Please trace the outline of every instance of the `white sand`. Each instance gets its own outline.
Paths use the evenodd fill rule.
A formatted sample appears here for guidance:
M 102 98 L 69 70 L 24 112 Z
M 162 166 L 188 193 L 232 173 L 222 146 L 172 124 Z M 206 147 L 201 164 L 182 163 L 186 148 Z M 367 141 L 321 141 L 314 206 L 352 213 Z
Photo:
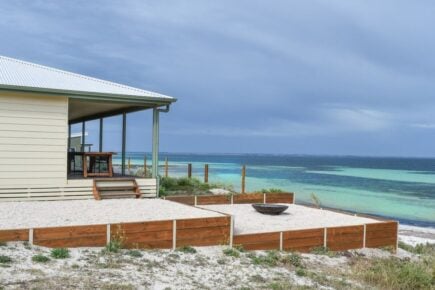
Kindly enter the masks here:
M 99 248 L 70 248 L 70 258 L 60 260 L 52 259 L 47 263 L 39 263 L 32 261 L 32 257 L 38 253 L 50 257 L 50 249 L 42 247 L 26 245 L 18 242 L 11 242 L 0 247 L 0 254 L 11 258 L 13 262 L 0 266 L 0 286 L 6 289 L 62 289 L 66 290 L 85 289 L 148 289 L 153 290 L 176 289 L 190 290 L 203 289 L 273 289 L 300 289 L 323 289 L 364 289 L 373 287 L 355 282 L 351 274 L 354 257 L 363 255 L 369 259 L 394 257 L 415 260 L 420 258 L 416 255 L 399 249 L 397 255 L 381 249 L 359 249 L 346 254 L 330 257 L 326 255 L 300 254 L 301 262 L 306 270 L 316 275 L 297 276 L 295 268 L 287 263 L 271 266 L 266 263 L 257 263 L 250 257 L 268 255 L 263 251 L 240 252 L 240 257 L 233 257 L 225 255 L 221 246 L 196 248 L 197 253 L 193 254 L 167 250 L 138 250 L 142 257 L 132 257 L 127 250 L 122 249 L 117 253 L 105 253 Z M 288 261 L 289 253 L 279 252 L 275 254 Z
M 236 204 L 234 205 L 213 205 L 201 206 L 201 208 L 210 209 L 229 214 L 234 215 L 235 219 L 235 223 L 234 234 L 256 233 L 302 229 L 329 227 L 355 225 L 360 225 L 370 223 L 375 223 L 380 221 L 362 217 L 358 217 L 330 211 L 311 208 L 292 204 L 288 204 L 289 208 L 282 214 L 277 216 L 266 215 L 256 212 L 254 208 L 249 204 Z
M 405 225 L 399 225 L 399 240 L 405 243 L 410 245 L 415 246 L 418 244 L 424 244 L 428 243 L 431 244 L 435 244 L 435 229 L 433 228 L 428 228 L 420 227 Z
M 246 252 L 238 258 L 226 256 L 223 252 L 224 247 L 212 247 L 196 248 L 198 252 L 194 254 L 165 250 L 140 250 L 142 257 L 133 257 L 128 254 L 128 250 L 122 250 L 117 253 L 105 254 L 98 248 L 70 248 L 70 258 L 62 260 L 51 259 L 48 263 L 36 263 L 31 260 L 32 256 L 39 254 L 50 256 L 50 249 L 36 246 L 26 247 L 21 243 L 8 243 L 8 246 L 0 247 L 0 255 L 11 257 L 12 262 L 0 268 L 0 286 L 5 289 L 140 289 L 160 290 L 171 289 L 193 290 L 200 289 L 229 289 L 240 290 L 242 286 L 248 289 L 271 289 L 270 284 L 275 283 L 281 283 L 285 285 L 292 285 L 292 289 L 297 285 L 314 288 L 316 284 L 307 277 L 297 276 L 291 267 L 273 267 L 263 264 L 254 264 Z M 315 289 L 330 289 L 322 286 Z M 264 252 L 257 252 L 258 256 Z M 278 289 L 291 289 L 287 287 Z
M 222 216 L 218 213 L 201 209 L 169 201 L 157 199 L 120 199 L 116 200 L 84 200 L 64 201 L 6 202 L 0 203 L 0 229 L 13 229 L 80 225 L 103 224 L 127 222 L 135 222 L 159 220 L 167 220 L 189 218 L 211 217 Z

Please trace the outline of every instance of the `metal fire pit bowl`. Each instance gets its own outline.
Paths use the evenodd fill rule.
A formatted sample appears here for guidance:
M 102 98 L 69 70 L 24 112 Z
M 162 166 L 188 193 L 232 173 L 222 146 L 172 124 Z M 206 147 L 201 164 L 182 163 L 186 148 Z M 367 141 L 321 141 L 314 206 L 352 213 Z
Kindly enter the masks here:
M 277 204 L 252 204 L 252 205 L 256 211 L 263 214 L 274 215 L 278 215 L 282 213 L 289 208 L 287 207 L 289 206 Z

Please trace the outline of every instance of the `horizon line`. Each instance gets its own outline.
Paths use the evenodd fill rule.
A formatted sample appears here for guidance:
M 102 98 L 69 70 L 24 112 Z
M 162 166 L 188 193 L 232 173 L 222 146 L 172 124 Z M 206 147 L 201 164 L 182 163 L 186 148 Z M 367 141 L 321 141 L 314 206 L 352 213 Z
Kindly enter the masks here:
M 234 155 L 232 156 L 238 155 L 251 156 L 255 155 L 260 156 L 282 156 L 305 157 L 342 157 L 365 158 L 383 158 L 406 159 L 435 159 L 435 156 L 408 156 L 386 155 L 367 155 L 345 154 L 341 155 L 337 154 L 316 154 L 294 153 L 242 153 L 220 152 L 203 152 L 199 153 L 195 152 L 176 152 L 160 151 L 158 155 L 165 154 L 174 154 L 197 155 L 216 155 L 214 156 L 223 155 Z M 143 154 L 144 153 L 151 154 L 151 151 L 126 151 L 126 153 L 139 153 Z

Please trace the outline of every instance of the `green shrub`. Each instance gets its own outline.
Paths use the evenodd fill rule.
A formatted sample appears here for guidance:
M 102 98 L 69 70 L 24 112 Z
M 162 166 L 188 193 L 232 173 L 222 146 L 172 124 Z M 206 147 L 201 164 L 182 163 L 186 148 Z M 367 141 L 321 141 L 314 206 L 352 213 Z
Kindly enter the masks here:
M 151 167 L 147 166 L 147 170 L 145 175 L 144 172 L 143 166 L 138 168 L 137 168 L 134 173 L 135 176 L 140 177 L 151 178 L 152 176 L 152 172 Z M 134 171 L 134 168 L 133 169 Z
M 227 248 L 223 249 L 223 254 L 227 256 L 235 257 L 236 258 L 240 257 L 240 253 L 237 249 L 233 248 Z
M 256 274 L 252 276 L 248 279 L 251 281 L 255 283 L 265 283 L 266 281 L 266 279 L 262 276 L 258 274 Z M 251 288 L 246 288 L 249 289 Z
M 280 281 L 278 282 L 274 282 L 268 285 L 267 289 L 276 290 L 292 290 L 313 289 L 312 287 L 304 286 L 296 286 L 291 283 L 292 282 L 286 281 Z
M 133 257 L 141 257 L 144 255 L 138 250 L 130 250 L 126 253 L 130 256 Z
M 189 253 L 192 254 L 197 253 L 197 250 L 194 248 L 190 246 L 185 246 L 177 248 L 177 252 L 178 251 L 185 253 Z
M 0 256 L 0 264 L 7 264 L 12 262 L 12 260 L 9 256 L 1 255 Z
M 435 244 L 431 244 L 427 243 L 425 244 L 418 244 L 414 247 L 416 255 L 417 254 L 426 255 L 431 255 L 433 258 L 435 255 Z
M 119 240 L 112 240 L 106 245 L 105 250 L 105 252 L 113 253 L 117 253 L 122 247 L 122 242 Z
M 302 257 L 299 255 L 295 253 L 293 253 L 291 254 L 286 256 L 281 259 L 282 264 L 291 265 L 297 268 L 302 268 L 303 266 L 302 261 Z
M 193 178 L 179 178 L 177 182 L 177 185 L 181 187 L 188 187 L 186 186 L 194 187 L 198 183 L 200 182 L 197 180 Z M 199 182 L 195 182 L 197 181 L 198 181 Z
M 167 196 L 168 194 L 166 190 L 167 189 L 161 186 L 159 186 L 159 196 L 162 197 Z
M 56 248 L 51 250 L 51 256 L 56 259 L 65 259 L 70 257 L 69 250 L 65 248 Z
M 307 275 L 306 271 L 302 268 L 297 268 L 295 273 L 296 273 L 297 276 L 305 276 Z
M 33 247 L 32 246 L 28 241 L 24 241 L 23 244 L 24 248 L 28 250 L 29 250 Z
M 219 264 L 222 265 L 226 264 L 226 259 L 221 259 L 223 258 L 217 260 L 218 265 Z
M 421 255 L 430 255 L 434 256 L 435 254 L 435 244 L 428 244 L 430 243 L 422 244 L 418 244 L 415 246 L 410 245 L 403 242 L 399 241 L 398 247 L 407 251 L 413 253 Z
M 46 262 L 50 261 L 49 257 L 45 256 L 41 254 L 37 254 L 32 257 L 32 261 L 35 262 L 42 263 L 46 263 Z
M 190 178 L 184 177 L 180 178 L 166 177 L 162 177 L 160 181 L 160 189 L 159 194 L 162 196 L 168 195 L 170 193 L 195 194 L 199 194 L 204 193 L 209 190 L 213 188 L 224 188 L 232 191 L 231 187 L 223 184 L 207 183 L 202 183 L 199 179 L 195 178 Z
M 160 183 L 160 187 L 162 187 L 169 190 L 177 187 L 177 180 L 175 178 L 167 177 L 163 177 L 165 178 L 161 178 Z
M 271 188 L 267 189 L 262 189 L 257 192 L 261 193 L 281 193 L 286 192 L 285 190 L 278 188 Z
M 264 255 L 255 255 L 255 253 L 250 253 L 248 256 L 254 264 L 258 265 L 277 266 L 280 261 L 280 257 L 277 251 L 269 251 Z
M 331 257 L 336 257 L 337 255 L 337 253 L 333 251 L 330 251 L 327 247 L 323 247 L 324 246 L 320 247 L 316 247 L 311 249 L 310 253 L 318 255 L 325 255 Z
M 4 247 L 8 245 L 7 244 L 6 242 L 0 241 L 0 247 Z
M 321 206 L 321 202 L 319 198 L 315 193 L 311 193 L 310 198 L 314 206 L 317 206 L 315 207 L 320 208 Z

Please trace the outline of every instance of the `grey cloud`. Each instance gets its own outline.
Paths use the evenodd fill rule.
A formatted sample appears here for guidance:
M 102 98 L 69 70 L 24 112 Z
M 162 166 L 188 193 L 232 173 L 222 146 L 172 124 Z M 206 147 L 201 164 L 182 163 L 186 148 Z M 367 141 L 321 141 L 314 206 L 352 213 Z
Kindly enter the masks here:
M 418 142 L 434 143 L 435 139 L 422 129 L 434 123 L 432 116 L 435 109 L 435 39 L 434 20 L 435 4 L 431 1 L 304 1 L 276 1 L 272 3 L 261 1 L 199 1 L 4 1 L 0 3 L 0 31 L 2 35 L 0 53 L 7 55 L 173 95 L 179 98 L 171 113 L 162 118 L 162 139 L 167 141 L 166 150 L 184 151 L 190 146 L 183 138 L 189 135 L 204 136 L 202 147 L 209 146 L 208 151 L 232 151 L 235 138 L 254 138 L 258 147 L 246 147 L 256 152 L 280 151 L 290 153 L 315 153 L 315 143 L 320 153 L 342 149 L 344 153 L 362 154 L 395 153 L 401 155 L 413 155 L 413 148 L 419 148 L 419 154 L 433 155 L 431 149 L 422 149 Z M 362 146 L 362 140 L 370 140 L 374 145 Z M 390 147 L 406 143 L 406 149 Z M 390 139 L 377 138 L 376 133 Z

